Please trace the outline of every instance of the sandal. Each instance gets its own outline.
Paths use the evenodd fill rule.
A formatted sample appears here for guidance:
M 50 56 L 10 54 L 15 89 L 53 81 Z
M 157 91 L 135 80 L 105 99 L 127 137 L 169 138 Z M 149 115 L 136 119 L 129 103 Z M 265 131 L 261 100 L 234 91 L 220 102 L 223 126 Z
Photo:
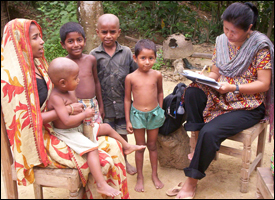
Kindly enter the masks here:
M 180 182 L 178 185 L 171 189 L 167 190 L 166 195 L 171 197 L 172 196 L 176 196 L 182 187 L 183 186 L 183 182 Z

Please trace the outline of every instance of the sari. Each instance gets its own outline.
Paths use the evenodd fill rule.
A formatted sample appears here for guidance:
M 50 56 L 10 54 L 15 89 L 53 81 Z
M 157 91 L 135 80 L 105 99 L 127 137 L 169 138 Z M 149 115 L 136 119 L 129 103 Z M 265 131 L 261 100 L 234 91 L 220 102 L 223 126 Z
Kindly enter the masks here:
M 35 20 L 19 19 L 14 19 L 5 25 L 1 46 L 1 109 L 3 113 L 5 125 L 15 161 L 14 165 L 17 175 L 17 179 L 18 185 L 29 185 L 35 181 L 33 167 L 64 168 L 74 168 L 78 169 L 79 175 L 86 192 L 87 198 L 104 198 L 107 196 L 96 193 L 95 181 L 90 173 L 85 154 L 82 156 L 76 153 L 63 142 L 54 136 L 52 123 L 43 124 L 41 112 L 47 112 L 47 101 L 51 92 L 53 85 L 47 73 L 48 67 L 45 57 L 33 59 L 32 51 L 29 38 L 29 29 L 32 22 L 38 27 L 42 38 L 42 30 Z M 121 144 L 113 138 L 102 136 L 98 137 L 99 149 L 99 157 L 103 175 L 108 184 L 121 192 L 121 194 L 114 198 L 129 198 L 125 165 Z M 40 106 L 35 71 L 35 67 L 37 67 L 44 79 L 48 89 L 48 97 L 40 109 Z

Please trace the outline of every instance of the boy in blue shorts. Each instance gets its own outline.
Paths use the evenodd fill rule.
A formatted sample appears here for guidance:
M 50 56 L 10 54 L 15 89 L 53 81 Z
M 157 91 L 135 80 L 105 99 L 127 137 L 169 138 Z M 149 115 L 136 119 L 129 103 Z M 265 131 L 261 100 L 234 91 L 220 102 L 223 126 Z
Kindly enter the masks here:
M 91 51 L 90 54 L 96 57 L 97 63 L 97 71 L 102 90 L 102 95 L 104 107 L 105 115 L 103 118 L 104 123 L 108 123 L 128 142 L 127 134 L 125 117 L 124 102 L 125 86 L 124 85 L 125 77 L 132 72 L 137 69 L 137 66 L 133 59 L 132 53 L 129 47 L 123 46 L 117 42 L 117 38 L 120 36 L 121 30 L 119 27 L 119 21 L 118 17 L 112 14 L 104 14 L 98 18 L 96 31 L 98 35 L 102 42 L 99 46 Z M 127 160 L 125 155 L 126 169 L 127 173 L 132 175 L 136 173 L 136 168 L 130 165 Z
M 100 83 L 98 79 L 96 65 L 97 67 L 96 58 L 93 56 L 82 53 L 84 47 L 86 43 L 85 33 L 82 27 L 79 23 L 73 22 L 68 22 L 63 25 L 60 29 L 60 33 L 61 43 L 62 47 L 69 53 L 66 57 L 72 60 L 78 64 L 79 68 L 79 75 L 80 81 L 75 91 L 79 102 L 83 103 L 85 107 L 93 107 L 95 110 L 95 116 L 91 119 L 93 122 L 102 123 L 102 118 L 104 115 L 104 110 L 102 98 L 101 93 L 101 88 Z
M 156 45 L 150 40 L 145 39 L 137 42 L 135 49 L 134 61 L 138 64 L 138 69 L 132 73 L 126 76 L 125 83 L 125 115 L 127 126 L 127 131 L 134 134 L 137 145 L 147 145 L 149 152 L 150 160 L 152 168 L 152 179 L 154 184 L 157 189 L 163 188 L 164 184 L 159 180 L 157 172 L 157 151 L 156 142 L 159 128 L 163 125 L 165 119 L 164 110 L 162 109 L 163 97 L 162 74 L 158 71 L 152 69 L 153 66 L 156 60 Z M 142 171 L 143 165 L 144 148 L 135 153 L 137 173 L 137 182 L 135 188 L 136 192 L 144 192 L 144 179 Z M 131 93 L 133 96 L 134 102 L 131 105 Z M 145 130 L 147 133 L 147 143 L 145 140 Z

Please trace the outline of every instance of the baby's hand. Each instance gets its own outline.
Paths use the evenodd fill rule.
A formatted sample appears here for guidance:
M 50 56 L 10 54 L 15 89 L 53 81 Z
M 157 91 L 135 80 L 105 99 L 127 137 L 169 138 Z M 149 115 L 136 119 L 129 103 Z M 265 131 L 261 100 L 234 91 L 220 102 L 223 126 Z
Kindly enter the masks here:
M 85 118 L 89 118 L 94 116 L 95 115 L 95 111 L 94 108 L 87 107 L 89 108 L 86 108 L 84 112 L 85 112 Z

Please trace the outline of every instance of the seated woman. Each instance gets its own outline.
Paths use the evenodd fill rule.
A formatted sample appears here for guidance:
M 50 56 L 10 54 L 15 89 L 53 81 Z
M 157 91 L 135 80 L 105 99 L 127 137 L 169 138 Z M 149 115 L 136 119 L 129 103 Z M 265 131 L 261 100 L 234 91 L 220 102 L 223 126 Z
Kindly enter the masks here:
M 245 129 L 249 128 L 258 123 L 265 117 L 269 117 L 270 121 L 271 132 L 274 131 L 274 53 L 274 46 L 267 36 L 255 30 L 258 13 L 257 7 L 250 3 L 232 3 L 224 12 L 222 16 L 224 34 L 217 37 L 213 58 L 212 57 L 213 65 L 209 77 L 214 79 L 220 82 L 221 88 L 216 89 L 197 83 L 192 83 L 186 90 L 184 98 L 187 117 L 187 122 L 184 126 L 187 131 L 194 131 L 198 136 L 194 154 L 190 154 L 191 163 L 184 171 L 187 177 L 182 187 L 175 198 L 194 198 L 198 181 L 206 176 L 205 172 L 219 149 L 222 142 L 229 137 L 234 135 Z
M 44 52 L 41 27 L 34 20 L 20 19 L 15 19 L 6 24 L 2 41 L 1 52 L 1 105 L 7 132 L 13 152 L 17 174 L 18 184 L 26 186 L 34 182 L 33 169 L 34 166 L 55 168 L 77 168 L 83 185 L 86 186 L 86 194 L 88 198 L 101 198 L 102 196 L 95 193 L 96 189 L 95 182 L 89 173 L 90 171 L 86 161 L 86 157 L 76 153 L 63 142 L 56 138 L 53 134 L 52 121 L 58 118 L 55 110 L 47 111 L 47 102 L 53 86 L 47 73 L 48 65 L 44 56 Z M 114 188 L 122 192 L 117 198 L 129 198 L 124 158 L 122 150 L 121 144 L 112 138 L 104 137 L 99 137 L 99 156 L 103 174 L 107 182 Z M 79 103 L 73 103 L 73 115 L 82 112 L 83 108 L 83 104 Z M 72 112 L 71 106 L 66 106 L 68 113 Z M 36 27 L 35 31 L 30 27 Z

